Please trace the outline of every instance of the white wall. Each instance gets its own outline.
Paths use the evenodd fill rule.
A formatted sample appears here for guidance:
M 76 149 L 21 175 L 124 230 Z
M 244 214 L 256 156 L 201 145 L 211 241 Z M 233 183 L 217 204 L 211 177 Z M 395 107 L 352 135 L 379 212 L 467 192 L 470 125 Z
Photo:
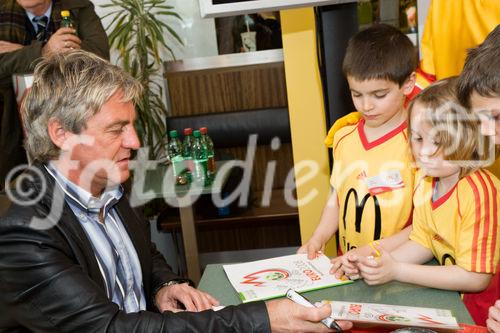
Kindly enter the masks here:
M 214 19 L 201 19 L 198 0 L 166 0 L 163 4 L 174 6 L 176 11 L 184 20 L 181 22 L 174 18 L 169 18 L 168 24 L 173 26 L 185 44 L 180 46 L 172 41 L 174 52 L 176 59 L 182 59 L 217 55 L 217 46 Z M 103 4 L 111 3 L 109 0 L 91 0 L 95 5 L 98 16 L 102 17 L 113 9 L 100 7 Z M 102 21 L 105 29 L 112 19 L 109 17 Z M 167 52 L 164 56 L 165 60 L 171 59 Z M 112 61 L 116 57 L 112 57 Z
M 417 0 L 418 16 L 418 36 L 419 42 L 418 44 L 420 48 L 420 54 L 422 54 L 421 49 L 421 41 L 424 30 L 424 27 L 427 16 L 429 9 L 431 0 Z

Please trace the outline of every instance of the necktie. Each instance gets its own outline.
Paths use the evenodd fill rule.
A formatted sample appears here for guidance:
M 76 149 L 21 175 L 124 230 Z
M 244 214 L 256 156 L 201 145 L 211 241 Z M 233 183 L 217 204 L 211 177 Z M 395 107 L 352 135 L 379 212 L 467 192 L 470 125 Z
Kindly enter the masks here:
M 46 42 L 48 38 L 47 28 L 48 18 L 45 16 L 38 16 L 33 18 L 33 22 L 36 23 L 37 27 L 36 39 L 39 41 Z

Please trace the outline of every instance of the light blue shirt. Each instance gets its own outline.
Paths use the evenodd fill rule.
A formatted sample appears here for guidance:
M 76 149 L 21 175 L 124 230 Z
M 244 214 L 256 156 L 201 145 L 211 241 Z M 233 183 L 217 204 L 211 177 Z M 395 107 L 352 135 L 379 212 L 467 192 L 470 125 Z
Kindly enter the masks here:
M 106 284 L 107 297 L 118 305 L 121 309 L 128 313 L 146 309 L 146 304 L 141 267 L 136 250 L 114 206 L 119 201 L 123 194 L 122 186 L 117 186 L 104 192 L 99 198 L 95 198 L 91 194 L 69 180 L 59 172 L 53 164 L 49 162 L 45 167 L 50 174 L 65 193 L 65 199 L 86 233 L 92 245 L 101 273 Z
M 38 26 L 33 20 L 36 16 L 30 12 L 28 11 L 26 11 L 26 13 L 31 23 L 34 28 L 36 33 L 38 32 Z M 50 22 L 51 15 L 52 9 L 52 0 L 47 11 L 42 15 L 40 16 L 45 16 L 48 18 L 47 27 Z

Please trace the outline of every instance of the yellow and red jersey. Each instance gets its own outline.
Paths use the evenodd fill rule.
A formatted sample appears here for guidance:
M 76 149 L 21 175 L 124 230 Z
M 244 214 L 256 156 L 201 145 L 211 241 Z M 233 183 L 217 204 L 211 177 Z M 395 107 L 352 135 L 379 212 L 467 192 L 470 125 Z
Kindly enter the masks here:
M 468 271 L 482 273 L 495 273 L 500 254 L 500 229 L 497 224 L 500 217 L 500 182 L 496 177 L 486 170 L 479 170 L 459 180 L 459 182 L 451 190 L 436 201 L 432 201 L 432 194 L 436 185 L 435 179 L 430 177 L 423 177 L 417 181 L 414 197 L 413 229 L 410 235 L 410 239 L 431 250 L 441 265 L 457 265 Z
M 412 196 L 414 184 L 414 172 L 405 123 L 375 141 L 369 142 L 364 132 L 364 119 L 357 124 L 343 127 L 335 135 L 333 145 L 333 169 L 330 182 L 337 192 L 339 207 L 339 224 L 340 248 L 344 253 L 354 247 L 360 247 L 374 240 L 391 236 L 403 229 L 407 224 L 411 223 L 412 205 Z

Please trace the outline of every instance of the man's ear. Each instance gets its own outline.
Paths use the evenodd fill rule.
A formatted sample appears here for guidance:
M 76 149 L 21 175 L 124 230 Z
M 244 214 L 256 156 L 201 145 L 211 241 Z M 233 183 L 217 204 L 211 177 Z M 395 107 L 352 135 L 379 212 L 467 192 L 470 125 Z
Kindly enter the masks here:
M 67 139 L 67 135 L 68 133 L 63 127 L 58 119 L 53 118 L 48 121 L 48 133 L 51 140 L 58 148 L 62 149 L 62 148 L 64 144 Z
M 404 82 L 402 87 L 404 95 L 409 95 L 413 90 L 415 86 L 416 80 L 416 73 L 414 72 L 413 71 L 405 82 Z

